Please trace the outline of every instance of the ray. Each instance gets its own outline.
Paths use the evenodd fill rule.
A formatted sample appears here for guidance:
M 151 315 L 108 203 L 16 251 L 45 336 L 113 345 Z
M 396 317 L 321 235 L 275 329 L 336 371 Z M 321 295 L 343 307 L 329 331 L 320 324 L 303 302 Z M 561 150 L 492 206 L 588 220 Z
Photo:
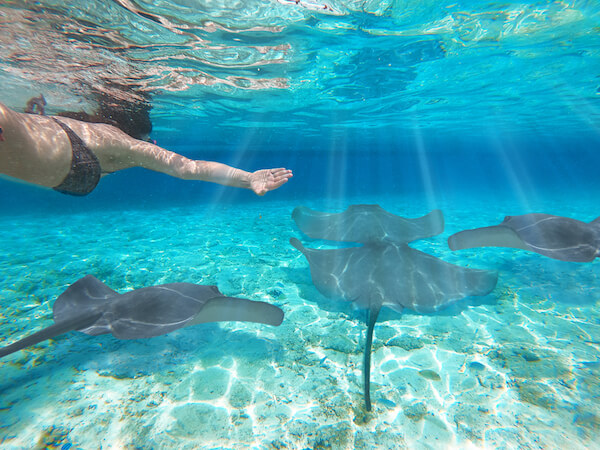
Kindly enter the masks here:
M 365 243 L 386 241 L 406 243 L 440 234 L 444 227 L 444 219 L 440 210 L 435 210 L 425 216 L 414 219 L 408 219 L 389 213 L 378 205 L 351 205 L 342 213 L 324 213 L 302 206 L 297 207 L 293 210 L 292 217 L 300 230 L 307 236 L 313 239 L 321 239 L 337 241 Z
M 448 244 L 451 250 L 459 250 L 478 247 L 506 247 L 527 250 L 558 260 L 576 262 L 590 262 L 600 255 L 600 217 L 589 223 L 570 218 L 545 214 L 534 213 L 516 216 L 507 216 L 501 224 L 497 225 L 458 232 L 448 238 Z
M 437 311 L 462 298 L 475 295 L 486 295 L 494 289 L 497 281 L 497 273 L 466 268 L 447 263 L 431 255 L 409 247 L 407 242 L 443 232 L 443 216 L 438 210 L 418 219 L 407 219 L 387 213 L 377 205 L 356 205 L 337 215 L 315 214 L 306 208 L 298 207 L 292 215 L 302 232 L 307 230 L 311 237 L 327 238 L 351 237 L 351 241 L 364 243 L 360 246 L 335 249 L 307 249 L 296 237 L 290 240 L 291 245 L 303 253 L 309 264 L 313 284 L 325 297 L 344 299 L 368 310 L 367 330 L 363 368 L 365 404 L 367 411 L 371 411 L 370 388 L 370 354 L 374 328 L 379 311 L 383 305 L 400 311 L 404 308 L 423 313 Z M 350 224 L 350 231 L 345 230 L 340 222 Z M 387 225 L 381 227 L 383 216 Z M 351 217 L 356 213 L 359 217 Z
M 159 336 L 184 327 L 209 322 L 234 321 L 252 322 L 275 326 L 281 325 L 284 315 L 283 311 L 276 306 L 262 302 L 224 296 L 216 286 L 207 286 L 188 283 L 175 283 L 142 288 L 122 294 L 117 293 L 92 275 L 87 275 L 71 285 L 58 297 L 53 306 L 53 316 L 55 324 L 0 349 L 0 357 L 6 356 L 19 350 L 67 332 L 76 330 L 91 335 L 111 334 L 118 339 L 138 339 Z

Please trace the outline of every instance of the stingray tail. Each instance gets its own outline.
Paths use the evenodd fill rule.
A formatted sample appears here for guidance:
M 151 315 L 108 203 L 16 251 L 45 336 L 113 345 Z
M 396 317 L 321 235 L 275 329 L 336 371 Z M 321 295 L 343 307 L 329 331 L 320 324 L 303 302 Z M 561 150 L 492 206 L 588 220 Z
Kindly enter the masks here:
M 65 333 L 71 331 L 85 328 L 92 325 L 102 314 L 97 312 L 87 317 L 78 317 L 62 322 L 56 323 L 20 340 L 0 349 L 0 358 L 8 355 L 25 348 L 38 343 Z
M 381 306 L 379 305 L 372 305 L 367 313 L 367 330 L 364 355 L 363 373 L 364 381 L 364 392 L 365 406 L 367 411 L 371 411 L 370 384 L 371 351 L 374 328 Z

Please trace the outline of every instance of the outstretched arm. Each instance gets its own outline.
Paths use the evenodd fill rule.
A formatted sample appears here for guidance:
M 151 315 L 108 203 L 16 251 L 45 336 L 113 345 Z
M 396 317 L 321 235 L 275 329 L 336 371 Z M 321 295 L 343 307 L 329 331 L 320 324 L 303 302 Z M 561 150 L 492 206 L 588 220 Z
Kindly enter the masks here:
M 287 182 L 292 176 L 292 171 L 284 168 L 264 169 L 258 170 L 254 172 L 247 172 L 240 169 L 234 168 L 221 163 L 208 161 L 189 160 L 192 167 L 189 176 L 180 177 L 186 179 L 197 179 L 205 181 L 213 182 L 224 185 L 250 189 L 261 196 L 270 191 L 278 188 Z
M 186 180 L 200 180 L 230 186 L 249 189 L 253 190 L 257 195 L 262 195 L 283 185 L 292 177 L 292 171 L 284 168 L 264 169 L 253 172 L 248 172 L 217 162 L 197 160 L 193 160 L 150 143 L 129 138 L 124 143 L 128 149 L 121 153 L 114 153 L 113 157 L 103 165 L 103 169 L 109 171 L 119 170 L 129 167 L 141 167 Z
M 292 178 L 292 172 L 284 168 L 266 169 L 251 173 L 216 162 L 193 160 L 150 143 L 132 138 L 116 127 L 107 124 L 82 122 L 74 119 L 61 117 L 60 121 L 65 123 L 79 136 L 98 158 L 103 172 L 113 172 L 133 167 L 142 167 L 186 180 L 200 180 L 253 190 L 258 195 L 263 195 L 267 192 L 278 188 Z M 2 130 L 0 141 L 0 173 L 44 186 L 51 187 L 59 185 L 68 172 L 72 155 L 72 149 L 68 138 L 63 129 L 48 117 L 35 114 L 23 114 L 10 110 L 0 102 L 0 126 Z

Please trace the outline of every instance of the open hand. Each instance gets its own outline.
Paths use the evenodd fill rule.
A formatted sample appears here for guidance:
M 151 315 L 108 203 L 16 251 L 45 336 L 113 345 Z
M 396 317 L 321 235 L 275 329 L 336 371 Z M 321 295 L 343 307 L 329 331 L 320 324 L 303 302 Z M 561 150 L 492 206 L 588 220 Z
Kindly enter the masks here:
M 284 184 L 293 176 L 292 171 L 284 168 L 276 168 L 274 169 L 263 169 L 253 172 L 250 176 L 250 187 L 257 195 L 261 196 L 269 191 L 277 189 Z

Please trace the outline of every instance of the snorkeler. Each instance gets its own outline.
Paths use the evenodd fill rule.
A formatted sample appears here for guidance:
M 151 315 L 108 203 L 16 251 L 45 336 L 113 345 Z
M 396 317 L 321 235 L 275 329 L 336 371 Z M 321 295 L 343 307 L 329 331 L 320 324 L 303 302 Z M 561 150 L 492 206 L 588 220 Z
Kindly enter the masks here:
M 192 160 L 148 142 L 134 138 L 112 125 L 101 123 L 89 123 L 71 118 L 18 113 L 0 103 L 0 173 L 34 184 L 55 189 L 60 192 L 73 195 L 86 195 L 94 190 L 102 175 L 133 167 L 141 167 L 186 180 L 199 180 L 252 190 L 258 195 L 262 195 L 281 186 L 292 177 L 292 171 L 284 168 L 262 169 L 251 173 L 216 162 L 197 160 Z

